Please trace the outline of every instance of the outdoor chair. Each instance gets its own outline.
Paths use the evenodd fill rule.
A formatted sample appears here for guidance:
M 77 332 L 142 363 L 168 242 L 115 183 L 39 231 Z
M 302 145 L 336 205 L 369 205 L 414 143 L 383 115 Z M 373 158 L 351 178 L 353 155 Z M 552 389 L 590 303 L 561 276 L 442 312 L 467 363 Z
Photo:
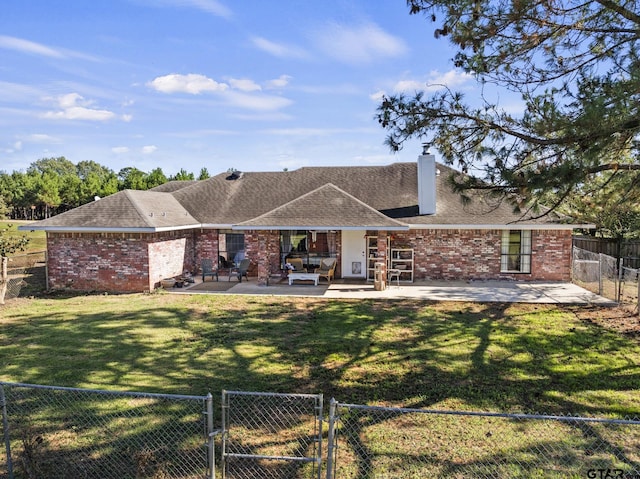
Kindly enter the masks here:
M 319 268 L 315 270 L 315 273 L 319 274 L 319 279 L 326 278 L 329 284 L 334 277 L 334 273 L 336 265 L 336 258 L 322 258 Z
M 224 256 L 220 255 L 219 254 L 218 265 L 218 269 L 220 270 L 224 270 L 229 269 L 231 265 L 228 262 Z
M 249 282 L 248 275 L 248 271 L 250 264 L 250 259 L 243 259 L 237 267 L 234 267 L 229 270 L 229 282 L 232 276 L 236 276 L 241 283 L 243 275 Z
M 212 259 L 204 258 L 206 259 L 202 259 L 201 267 L 202 271 L 202 280 L 204 283 L 206 276 L 211 276 L 212 280 L 213 280 L 214 275 L 215 276 L 217 280 L 217 270 L 214 270 L 213 265 L 213 261 Z
M 294 267 L 293 273 L 294 272 L 307 272 L 307 268 L 304 268 L 303 260 L 300 258 L 290 258 L 286 261 Z

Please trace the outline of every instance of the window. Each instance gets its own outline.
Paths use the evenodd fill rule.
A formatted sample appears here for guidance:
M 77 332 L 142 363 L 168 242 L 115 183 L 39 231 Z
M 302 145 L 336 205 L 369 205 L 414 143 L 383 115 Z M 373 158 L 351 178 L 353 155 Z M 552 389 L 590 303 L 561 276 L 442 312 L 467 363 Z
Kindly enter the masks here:
M 219 255 L 228 263 L 233 263 L 237 264 L 245 257 L 244 234 L 232 233 L 219 234 Z
M 280 236 L 280 247 L 281 259 L 283 267 L 289 258 L 299 258 L 303 260 L 304 267 L 308 269 L 313 269 L 319 266 L 322 258 L 327 257 L 335 257 L 336 241 L 336 233 L 333 231 L 315 231 L 296 230 L 292 231 L 281 231 Z
M 501 272 L 506 272 L 531 273 L 531 230 L 505 230 L 502 235 L 501 254 Z

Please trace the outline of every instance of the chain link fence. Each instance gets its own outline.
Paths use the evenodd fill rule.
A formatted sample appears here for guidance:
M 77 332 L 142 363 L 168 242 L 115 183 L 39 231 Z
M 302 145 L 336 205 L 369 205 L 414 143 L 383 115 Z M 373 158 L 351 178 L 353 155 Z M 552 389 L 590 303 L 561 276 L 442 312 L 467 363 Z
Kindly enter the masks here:
M 5 299 L 12 299 L 21 296 L 28 296 L 46 290 L 46 251 L 42 251 L 10 256 L 8 266 L 8 281 Z
M 105 391 L 43 386 L 15 383 L 0 383 L 0 401 L 2 409 L 6 462 L 0 464 L 0 477 L 11 479 L 67 479 L 180 478 L 184 479 L 214 477 L 210 470 L 208 441 L 212 420 L 211 396 L 187 396 Z
M 554 416 L 437 411 L 342 404 L 332 400 L 329 418 L 329 452 L 326 479 L 384 478 L 405 479 L 418 479 L 430 477 L 463 478 L 545 478 L 640 477 L 640 421 Z
M 631 305 L 638 309 L 640 298 L 640 287 L 638 283 L 638 269 L 627 267 L 622 259 L 619 264 L 617 258 L 600 253 L 596 253 L 573 247 L 572 276 L 573 282 L 582 287 L 621 304 Z
M 626 304 L 635 304 L 640 308 L 640 269 L 636 269 L 624 266 L 624 262 L 620 272 L 619 297 L 619 302 Z M 640 314 L 640 309 L 637 313 Z
M 222 449 L 223 477 L 227 479 L 321 479 L 323 422 L 323 396 L 319 395 L 264 393 L 251 393 L 235 391 L 224 391 L 222 399 L 223 415 L 223 440 Z
M 260 393 L 223 391 L 221 429 L 213 431 L 212 396 L 187 396 L 90 390 L 0 382 L 0 396 L 6 456 L 0 455 L 0 477 L 9 479 L 110 478 L 188 479 L 221 477 L 231 479 L 392 479 L 415 479 L 429 477 L 464 478 L 547 478 L 640 477 L 640 420 L 636 418 L 621 419 L 426 410 L 346 404 L 331 400 L 327 422 L 323 422 L 323 395 Z M 221 458 L 220 469 L 215 469 L 215 455 Z

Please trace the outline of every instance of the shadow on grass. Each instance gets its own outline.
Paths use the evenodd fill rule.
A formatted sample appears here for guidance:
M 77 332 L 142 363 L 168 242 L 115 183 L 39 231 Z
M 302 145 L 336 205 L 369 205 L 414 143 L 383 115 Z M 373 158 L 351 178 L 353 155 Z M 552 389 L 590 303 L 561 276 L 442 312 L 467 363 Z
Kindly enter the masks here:
M 427 408 L 631 416 L 640 414 L 632 393 L 640 382 L 640 348 L 633 342 L 598 325 L 579 322 L 571 312 L 552 306 L 450 303 L 383 300 L 346 301 L 281 298 L 244 298 L 232 296 L 177 296 L 159 295 L 85 296 L 59 295 L 34 301 L 32 309 L 9 315 L 0 338 L 3 380 L 66 386 L 202 395 L 214 392 L 215 412 L 219 416 L 219 393 L 222 389 L 273 392 L 320 393 L 343 402 Z M 353 444 L 366 458 L 371 452 L 366 444 Z

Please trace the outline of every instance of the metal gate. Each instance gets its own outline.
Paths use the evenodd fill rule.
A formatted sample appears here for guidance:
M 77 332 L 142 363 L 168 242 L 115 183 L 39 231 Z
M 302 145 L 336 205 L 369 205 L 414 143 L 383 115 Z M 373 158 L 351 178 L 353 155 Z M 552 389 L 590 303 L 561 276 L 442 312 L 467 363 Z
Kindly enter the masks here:
M 222 391 L 222 428 L 223 434 L 221 458 L 223 478 L 230 479 L 320 479 L 322 466 L 323 395 L 238 392 L 236 391 Z

